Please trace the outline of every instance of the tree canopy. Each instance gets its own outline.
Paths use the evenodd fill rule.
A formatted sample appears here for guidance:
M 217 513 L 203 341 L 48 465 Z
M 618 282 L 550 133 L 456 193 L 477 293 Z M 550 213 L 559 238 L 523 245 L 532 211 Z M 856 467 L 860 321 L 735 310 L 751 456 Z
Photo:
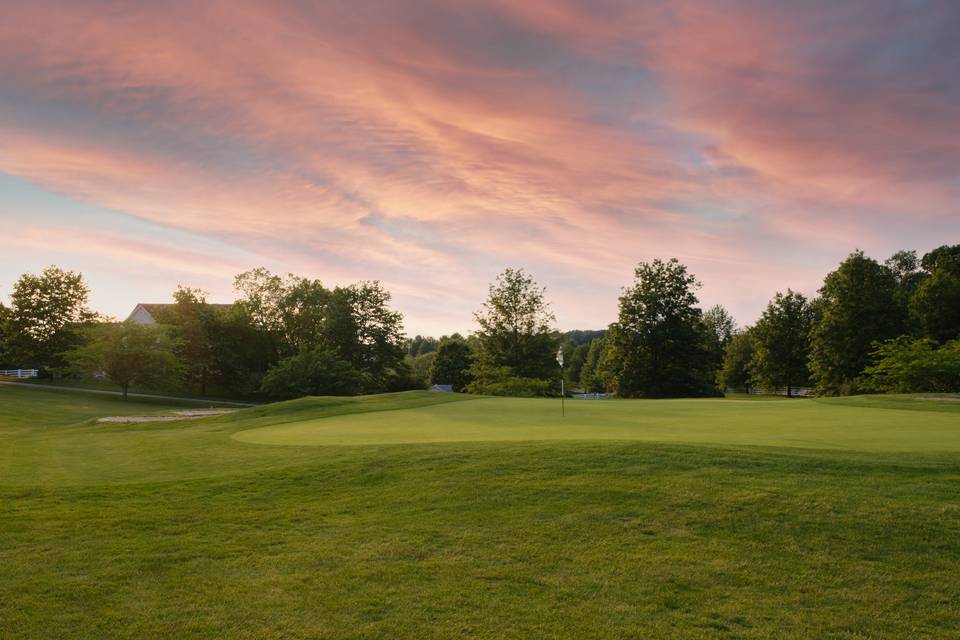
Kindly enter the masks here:
M 437 348 L 430 372 L 430 383 L 435 384 L 451 384 L 454 391 L 461 392 L 473 380 L 470 370 L 473 363 L 473 357 L 470 347 L 462 337 L 457 336 L 442 340 Z
M 771 301 L 751 332 L 752 343 L 754 350 L 750 366 L 753 380 L 760 386 L 768 389 L 787 388 L 787 396 L 791 395 L 791 387 L 807 385 L 810 375 L 808 366 L 810 331 L 813 319 L 813 312 L 804 295 L 788 289 L 785 295 L 778 292 Z
M 7 358 L 17 362 L 20 367 L 58 368 L 64 365 L 62 353 L 79 343 L 78 329 L 97 320 L 99 316 L 88 307 L 89 290 L 82 274 L 51 266 L 38 275 L 24 273 L 15 284 L 11 296 L 11 307 L 7 315 Z
M 913 289 L 909 304 L 910 316 L 920 335 L 942 342 L 960 338 L 960 245 L 944 245 L 926 254 L 921 261 L 925 271 L 924 276 Z
M 127 321 L 122 323 L 105 323 L 88 330 L 90 335 L 86 343 L 70 350 L 64 354 L 71 370 L 86 374 L 104 374 L 108 379 L 121 387 L 123 398 L 127 398 L 129 388 L 133 385 L 149 386 L 154 385 L 176 385 L 182 370 L 181 366 L 175 354 L 176 342 L 171 338 L 168 328 L 163 325 L 145 325 Z
M 749 393 L 753 385 L 752 365 L 756 349 L 755 340 L 752 328 L 748 328 L 735 333 L 726 347 L 722 366 L 718 373 L 718 385 L 723 389 L 743 390 Z
M 485 377 L 495 374 L 501 378 L 503 369 L 509 370 L 508 376 L 548 380 L 559 376 L 559 369 L 554 359 L 557 349 L 559 336 L 553 325 L 555 318 L 545 297 L 545 290 L 521 269 L 506 268 L 497 278 L 496 282 L 490 285 L 487 299 L 474 317 L 480 328 L 476 331 L 477 349 L 473 374 L 476 381 L 482 382 Z
M 896 278 L 889 268 L 864 255 L 862 251 L 855 251 L 837 269 L 826 276 L 815 310 L 817 314 L 811 332 L 811 351 L 810 364 L 812 377 L 819 391 L 828 394 L 844 394 L 856 390 L 856 379 L 869 362 L 873 343 L 898 336 L 905 327 L 904 319 L 898 311 Z
M 701 283 L 675 258 L 668 261 L 657 260 L 636 266 L 633 285 L 624 289 L 620 301 L 618 321 L 611 326 L 608 336 L 611 362 L 613 390 L 622 397 L 654 397 L 697 396 L 713 393 L 714 388 L 707 331 L 695 292 Z

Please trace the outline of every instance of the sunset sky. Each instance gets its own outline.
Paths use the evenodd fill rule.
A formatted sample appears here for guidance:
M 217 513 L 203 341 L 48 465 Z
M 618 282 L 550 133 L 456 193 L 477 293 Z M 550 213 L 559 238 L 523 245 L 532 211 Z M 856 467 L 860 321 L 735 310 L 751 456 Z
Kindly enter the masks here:
M 752 323 L 777 289 L 815 293 L 824 275 L 856 247 L 881 260 L 903 247 L 925 251 L 960 238 L 960 2 L 557 1 L 141 2 L 0 0 L 0 299 L 5 299 L 19 274 L 53 264 L 85 273 L 96 310 L 124 318 L 137 302 L 166 302 L 177 283 L 208 289 L 214 302 L 232 301 L 232 275 L 256 266 L 318 278 L 328 285 L 379 278 L 393 293 L 410 334 L 468 331 L 490 280 L 506 266 L 524 266 L 547 290 L 561 329 L 600 328 L 615 319 L 617 295 L 638 261 L 677 256 L 702 280 L 702 305 L 725 304 L 741 324 Z

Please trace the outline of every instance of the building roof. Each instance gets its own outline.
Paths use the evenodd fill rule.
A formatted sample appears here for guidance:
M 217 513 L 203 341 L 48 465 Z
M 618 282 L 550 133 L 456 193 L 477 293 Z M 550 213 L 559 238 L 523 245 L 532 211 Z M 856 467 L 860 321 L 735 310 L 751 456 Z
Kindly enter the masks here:
M 176 307 L 176 304 L 170 303 L 138 303 L 128 317 L 127 320 L 145 319 L 142 312 L 145 312 L 153 322 L 163 323 L 164 320 L 168 320 Z M 224 311 L 233 306 L 232 304 L 220 304 L 208 303 L 209 307 L 219 310 Z

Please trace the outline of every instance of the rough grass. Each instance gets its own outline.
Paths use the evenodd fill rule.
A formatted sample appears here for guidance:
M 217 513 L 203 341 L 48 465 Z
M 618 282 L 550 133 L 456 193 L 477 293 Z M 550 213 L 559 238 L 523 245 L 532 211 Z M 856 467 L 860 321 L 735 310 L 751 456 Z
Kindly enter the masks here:
M 960 416 L 948 403 L 912 412 L 912 398 L 837 401 L 651 401 L 568 404 L 574 418 L 553 428 L 534 420 L 536 412 L 556 409 L 548 401 L 464 400 L 459 396 L 408 394 L 352 399 L 308 399 L 245 410 L 229 416 L 151 425 L 93 425 L 91 417 L 147 410 L 111 399 L 1 388 L 0 403 L 0 637 L 21 638 L 560 638 L 954 638 L 960 634 L 960 467 L 955 452 Z M 476 439 L 474 423 L 486 412 L 493 437 L 513 428 L 515 438 Z M 769 433 L 808 432 L 805 442 L 773 447 Z M 285 434 L 282 446 L 238 440 L 252 433 Z M 343 445 L 296 444 L 318 432 L 343 439 Z M 684 431 L 717 435 L 710 444 L 679 443 Z M 606 439 L 590 438 L 591 423 Z M 884 446 L 869 446 L 878 432 Z

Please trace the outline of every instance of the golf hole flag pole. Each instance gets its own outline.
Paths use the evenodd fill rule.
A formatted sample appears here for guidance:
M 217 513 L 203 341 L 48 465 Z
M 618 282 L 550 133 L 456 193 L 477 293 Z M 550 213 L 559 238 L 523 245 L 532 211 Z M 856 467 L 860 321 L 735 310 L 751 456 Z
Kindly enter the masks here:
M 565 416 L 565 412 L 564 401 L 565 397 L 564 386 L 564 376 L 563 372 L 564 360 L 564 356 L 562 346 L 558 350 L 556 357 L 557 361 L 560 366 L 561 376 L 561 410 L 562 416 Z

